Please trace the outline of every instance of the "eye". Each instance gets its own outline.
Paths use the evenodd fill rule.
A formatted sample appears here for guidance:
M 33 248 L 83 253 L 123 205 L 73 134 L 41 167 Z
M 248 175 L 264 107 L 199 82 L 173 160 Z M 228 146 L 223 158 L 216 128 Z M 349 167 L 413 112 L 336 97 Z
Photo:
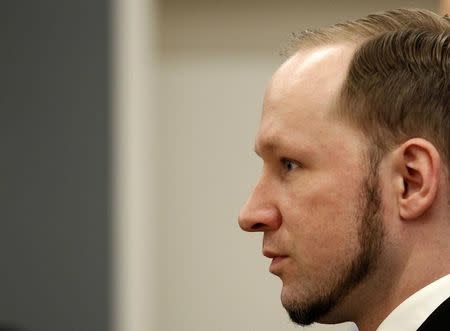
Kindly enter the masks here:
M 283 158 L 281 161 L 282 164 L 284 169 L 287 171 L 291 171 L 297 168 L 299 168 L 299 164 L 296 162 L 286 158 Z

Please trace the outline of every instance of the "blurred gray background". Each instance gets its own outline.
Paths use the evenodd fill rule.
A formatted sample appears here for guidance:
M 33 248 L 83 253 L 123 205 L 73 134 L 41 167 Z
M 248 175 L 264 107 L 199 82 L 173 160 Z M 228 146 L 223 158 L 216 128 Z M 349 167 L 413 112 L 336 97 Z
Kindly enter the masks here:
M 268 262 L 261 254 L 261 235 L 241 233 L 236 221 L 237 215 L 259 174 L 260 164 L 253 154 L 253 141 L 257 128 L 264 89 L 272 73 L 283 60 L 278 54 L 290 32 L 323 25 L 385 9 L 401 7 L 421 7 L 437 11 L 440 5 L 438 0 L 344 1 L 321 0 L 249 1 L 165 0 L 25 1 L 2 0 L 0 4 L 0 114 L 1 118 L 0 209 L 2 226 L 0 232 L 0 327 L 9 325 L 35 331 L 131 331 L 292 330 L 300 328 L 291 324 L 279 301 L 280 281 L 268 273 Z M 351 323 L 339 326 L 312 326 L 309 330 L 352 330 Z
M 1 153 L 0 170 L 0 220 L 0 326 L 13 325 L 25 330 L 48 331 L 55 330 L 94 331 L 109 330 L 110 228 L 109 208 L 110 136 L 109 36 L 110 6 L 108 0 L 56 1 L 49 0 L 31 1 L 2 0 L 0 4 L 0 122 L 1 131 L 0 148 Z

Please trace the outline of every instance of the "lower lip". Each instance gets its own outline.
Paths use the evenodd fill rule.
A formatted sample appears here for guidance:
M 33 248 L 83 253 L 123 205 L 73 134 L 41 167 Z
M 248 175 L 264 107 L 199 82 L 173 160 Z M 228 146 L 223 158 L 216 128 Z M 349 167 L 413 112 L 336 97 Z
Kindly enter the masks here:
M 273 258 L 270 266 L 269 271 L 273 273 L 279 270 L 281 263 L 288 257 L 284 256 L 278 256 L 280 257 L 275 257 Z

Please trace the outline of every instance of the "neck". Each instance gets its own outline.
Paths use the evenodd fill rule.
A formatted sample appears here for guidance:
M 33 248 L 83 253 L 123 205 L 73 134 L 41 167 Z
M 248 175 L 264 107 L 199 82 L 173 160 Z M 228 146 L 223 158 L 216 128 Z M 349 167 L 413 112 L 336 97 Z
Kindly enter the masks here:
M 409 297 L 432 282 L 446 275 L 450 274 L 450 266 L 448 263 L 448 256 L 450 256 L 450 246 L 446 241 L 444 245 L 438 242 L 426 242 L 425 246 L 416 243 L 406 251 L 408 253 L 388 257 L 382 260 L 390 262 L 379 267 L 376 273 L 367 283 L 370 288 L 364 302 L 359 302 L 360 312 L 354 320 L 360 331 L 374 331 L 390 313 L 398 306 Z

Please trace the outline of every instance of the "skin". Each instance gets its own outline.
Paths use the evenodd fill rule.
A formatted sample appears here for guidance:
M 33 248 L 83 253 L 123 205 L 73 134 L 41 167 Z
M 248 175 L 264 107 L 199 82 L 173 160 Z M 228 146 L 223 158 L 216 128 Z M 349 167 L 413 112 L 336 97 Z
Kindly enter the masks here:
M 239 214 L 239 224 L 244 231 L 263 232 L 263 254 L 272 259 L 270 271 L 282 280 L 281 302 L 289 312 L 299 308 L 307 310 L 318 301 L 328 301 L 327 305 L 310 317 L 314 320 L 295 321 L 299 323 L 321 322 L 326 323 L 355 322 L 361 330 L 374 330 L 395 307 L 415 291 L 450 271 L 448 239 L 450 235 L 446 202 L 448 198 L 447 181 L 443 177 L 440 157 L 433 145 L 422 139 L 409 140 L 384 156 L 372 172 L 367 159 L 370 145 L 361 131 L 336 118 L 334 112 L 339 93 L 354 51 L 352 45 L 328 45 L 299 52 L 286 61 L 274 75 L 266 92 L 261 122 L 255 145 L 255 151 L 263 160 L 263 172 L 251 195 Z M 371 201 L 370 191 L 375 192 L 379 201 Z

